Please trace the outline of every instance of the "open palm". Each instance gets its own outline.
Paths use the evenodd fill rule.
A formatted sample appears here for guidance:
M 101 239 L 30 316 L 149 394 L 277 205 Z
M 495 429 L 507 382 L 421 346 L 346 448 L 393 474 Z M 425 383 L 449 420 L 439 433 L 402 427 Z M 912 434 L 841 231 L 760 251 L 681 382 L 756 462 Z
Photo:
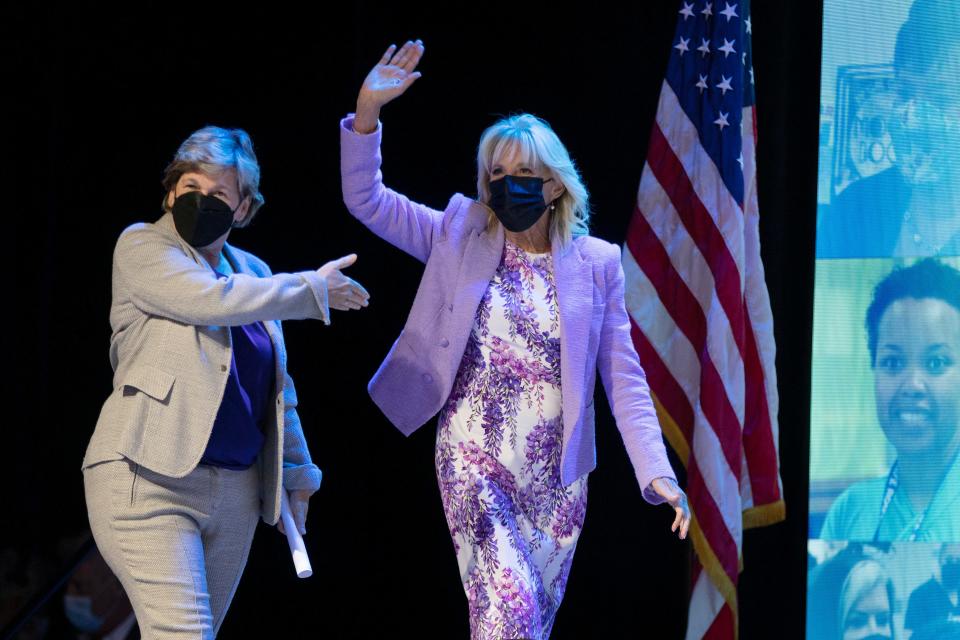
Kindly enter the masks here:
M 358 130 L 371 130 L 375 128 L 380 108 L 402 94 L 420 77 L 421 73 L 415 70 L 424 52 L 424 46 L 421 40 L 407 41 L 398 51 L 396 45 L 390 45 L 380 60 L 370 71 L 364 81 L 358 97 L 356 123 Z
M 422 41 L 406 42 L 398 52 L 395 45 L 391 45 L 386 51 L 381 59 L 368 74 L 361 89 L 361 96 L 365 93 L 370 97 L 376 97 L 375 102 L 379 102 L 380 106 L 402 94 L 421 74 L 415 70 L 424 52 Z

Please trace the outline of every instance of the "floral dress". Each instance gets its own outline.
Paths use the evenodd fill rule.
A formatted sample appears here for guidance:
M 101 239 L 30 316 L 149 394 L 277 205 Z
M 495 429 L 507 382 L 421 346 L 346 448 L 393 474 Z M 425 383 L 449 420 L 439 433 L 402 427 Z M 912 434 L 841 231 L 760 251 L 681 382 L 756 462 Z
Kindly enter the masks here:
M 440 415 L 435 460 L 443 504 L 468 601 L 471 639 L 548 638 L 568 577 L 575 548 L 584 520 L 587 492 L 586 475 L 564 487 L 560 475 L 562 431 L 559 316 L 551 253 L 531 254 L 506 241 L 501 262 L 477 310 L 474 324 L 452 391 Z

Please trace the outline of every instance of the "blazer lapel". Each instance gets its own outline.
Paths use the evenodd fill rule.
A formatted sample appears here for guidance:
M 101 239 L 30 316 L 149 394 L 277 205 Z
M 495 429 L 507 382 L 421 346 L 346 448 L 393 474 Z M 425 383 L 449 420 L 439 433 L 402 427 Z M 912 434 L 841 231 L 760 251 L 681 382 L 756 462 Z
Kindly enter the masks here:
M 565 440 L 576 423 L 584 403 L 584 383 L 589 332 L 592 320 L 593 282 L 591 264 L 583 259 L 576 245 L 572 242 L 563 248 L 558 238 L 554 238 L 552 251 L 559 308 L 561 335 L 561 392 Z
M 500 263 L 504 242 L 504 233 L 501 226 L 497 225 L 495 231 L 491 232 L 484 229 L 471 231 L 460 263 L 455 290 L 454 311 L 458 327 L 464 323 L 472 324 L 476 310 L 484 294 Z
M 283 375 L 286 365 L 286 354 L 281 335 L 281 325 L 279 320 L 262 321 L 262 323 L 271 341 L 274 353 L 276 390 L 279 391 L 283 389 L 285 382 Z M 229 244 L 225 243 L 223 249 L 223 254 L 235 272 L 260 277 L 260 275 L 249 268 L 246 260 L 242 254 L 235 252 Z

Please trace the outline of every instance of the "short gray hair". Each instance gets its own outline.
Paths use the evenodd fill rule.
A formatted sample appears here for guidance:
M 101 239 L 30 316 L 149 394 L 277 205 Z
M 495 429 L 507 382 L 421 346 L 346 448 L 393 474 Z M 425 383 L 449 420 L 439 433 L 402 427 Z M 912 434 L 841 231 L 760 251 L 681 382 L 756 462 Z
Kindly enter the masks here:
M 167 193 L 174 189 L 181 176 L 185 173 L 197 171 L 211 175 L 215 175 L 232 168 L 237 172 L 238 184 L 241 200 L 246 197 L 252 198 L 247 214 L 243 221 L 235 226 L 242 227 L 248 225 L 264 202 L 264 198 L 259 191 L 260 170 L 250 136 L 240 128 L 228 129 L 215 126 L 207 126 L 192 133 L 179 147 L 172 160 L 165 169 L 162 183 Z M 165 196 L 163 209 L 167 210 L 167 201 Z

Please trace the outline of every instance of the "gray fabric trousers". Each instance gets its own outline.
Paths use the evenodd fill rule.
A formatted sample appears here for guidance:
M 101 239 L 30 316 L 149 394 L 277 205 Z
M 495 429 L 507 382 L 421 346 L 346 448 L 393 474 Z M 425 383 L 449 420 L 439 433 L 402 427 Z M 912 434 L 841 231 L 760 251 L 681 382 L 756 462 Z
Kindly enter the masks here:
M 124 459 L 96 464 L 84 470 L 85 493 L 91 529 L 101 553 L 122 584 L 132 604 L 144 639 L 209 639 L 215 637 L 234 594 L 247 559 L 260 510 L 258 465 L 241 472 L 201 465 L 184 478 L 173 478 L 152 472 L 128 460 Z

